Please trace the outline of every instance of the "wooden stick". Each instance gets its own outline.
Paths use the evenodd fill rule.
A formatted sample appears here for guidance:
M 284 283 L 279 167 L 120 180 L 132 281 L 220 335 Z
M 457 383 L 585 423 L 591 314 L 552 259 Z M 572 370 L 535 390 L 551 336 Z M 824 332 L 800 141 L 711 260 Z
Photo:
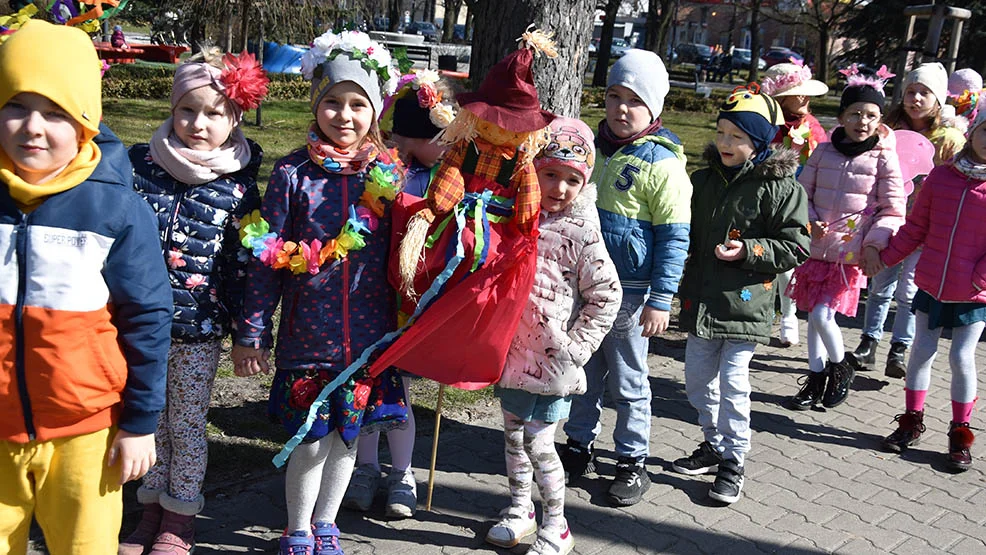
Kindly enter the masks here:
M 443 401 L 445 384 L 440 384 L 438 390 L 436 407 L 435 412 L 435 419 L 429 477 L 428 482 L 426 508 L 427 511 L 431 511 L 435 472 L 439 434 Z

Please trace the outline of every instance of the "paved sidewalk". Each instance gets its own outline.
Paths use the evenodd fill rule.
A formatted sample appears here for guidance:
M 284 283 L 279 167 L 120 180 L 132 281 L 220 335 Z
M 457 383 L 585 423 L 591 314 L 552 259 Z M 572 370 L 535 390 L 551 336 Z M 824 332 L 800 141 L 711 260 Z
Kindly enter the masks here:
M 640 504 L 627 508 L 611 508 L 604 497 L 615 464 L 610 434 L 616 416 L 612 408 L 604 411 L 604 433 L 600 440 L 602 477 L 584 479 L 568 491 L 566 513 L 576 541 L 576 554 L 690 553 L 986 553 L 986 452 L 982 438 L 974 447 L 975 467 L 964 474 L 950 474 L 942 464 L 950 415 L 947 340 L 943 340 L 927 402 L 926 433 L 921 444 L 902 457 L 882 453 L 878 448 L 881 438 L 893 430 L 893 416 L 903 410 L 903 381 L 885 379 L 881 373 L 888 346 L 880 345 L 879 370 L 858 375 L 848 402 L 830 411 L 791 412 L 780 404 L 797 391 L 796 380 L 806 369 L 804 341 L 789 349 L 759 346 L 752 365 L 754 445 L 747 461 L 747 477 L 742 500 L 726 508 L 706 497 L 712 476 L 690 477 L 671 472 L 669 461 L 690 453 L 701 439 L 695 413 L 685 398 L 683 383 L 684 342 L 655 341 L 659 353 L 650 356 L 653 409 L 651 456 L 647 463 L 653 485 Z M 383 518 L 383 493 L 367 515 L 343 509 L 339 519 L 346 554 L 508 553 L 485 544 L 483 539 L 497 512 L 508 502 L 499 422 L 489 419 L 475 422 L 443 421 L 432 513 L 423 511 L 432 430 L 419 429 L 413 464 L 419 483 L 421 504 L 415 519 L 393 521 Z M 274 473 L 223 493 L 209 495 L 204 514 L 198 520 L 199 555 L 222 553 L 274 553 L 285 516 L 281 473 Z M 843 333 L 851 350 L 858 338 L 858 326 L 848 321 Z M 973 426 L 980 429 L 984 414 L 980 408 L 974 415 Z M 986 343 L 976 350 L 981 365 L 986 359 Z M 526 543 L 508 552 L 525 553 Z

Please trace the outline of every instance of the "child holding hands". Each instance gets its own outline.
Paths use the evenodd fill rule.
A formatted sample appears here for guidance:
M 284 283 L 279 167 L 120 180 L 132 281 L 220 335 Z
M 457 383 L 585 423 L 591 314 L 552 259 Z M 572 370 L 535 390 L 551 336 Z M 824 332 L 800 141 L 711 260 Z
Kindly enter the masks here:
M 311 108 L 315 121 L 308 131 L 307 146 L 277 161 L 260 209 L 241 230 L 241 236 L 255 250 L 248 271 L 246 300 L 233 354 L 237 374 L 248 375 L 267 370 L 267 350 L 271 345 L 272 315 L 281 302 L 275 370 L 269 405 L 270 414 L 292 434 L 304 432 L 304 440 L 289 457 L 285 480 L 288 523 L 279 543 L 281 555 L 340 555 L 339 530 L 334 522 L 353 470 L 359 431 L 403 423 L 406 413 L 402 385 L 395 371 L 389 370 L 375 378 L 350 378 L 327 397 L 310 429 L 302 427 L 321 389 L 348 367 L 368 347 L 397 326 L 392 300 L 395 296 L 385 276 L 390 234 L 387 202 L 395 197 L 401 176 L 396 160 L 382 145 L 376 121 L 382 104 L 381 88 L 393 84 L 399 74 L 386 49 L 359 31 L 336 34 L 328 32 L 317 38 L 302 60 L 304 76 L 312 80 Z
M 135 188 L 157 213 L 163 253 L 168 266 L 175 307 L 169 363 L 166 409 L 156 434 L 158 461 L 145 478 L 136 496 L 145 509 L 136 530 L 120 545 L 119 555 L 162 554 L 187 554 L 194 546 L 194 517 L 205 507 L 201 491 L 207 464 L 206 418 L 223 340 L 240 317 L 249 251 L 239 242 L 240 219 L 260 206 L 256 177 L 263 153 L 258 145 L 245 138 L 239 126 L 244 110 L 255 108 L 266 92 L 267 77 L 250 54 L 227 55 L 214 48 L 206 50 L 201 57 L 177 67 L 171 95 L 172 114 L 155 132 L 149 144 L 134 145 L 130 150 Z
M 774 311 L 774 285 L 776 276 L 808 259 L 807 194 L 794 177 L 798 168 L 798 153 L 789 149 L 770 150 L 770 144 L 783 120 L 779 103 L 756 89 L 739 88 L 721 105 L 714 144 L 705 149 L 709 167 L 693 173 L 691 249 L 681 286 L 681 327 L 688 332 L 685 362 L 686 392 L 690 403 L 698 412 L 704 440 L 691 456 L 674 461 L 673 470 L 690 476 L 717 472 L 708 496 L 718 501 L 731 504 L 740 498 L 744 480 L 745 458 L 751 447 L 749 365 L 756 343 L 769 343 Z
M 807 339 L 810 371 L 800 391 L 790 399 L 789 407 L 794 410 L 808 410 L 820 401 L 825 408 L 837 407 L 848 397 L 851 384 L 859 365 L 853 354 L 845 352 L 842 333 L 835 320 L 837 311 L 851 317 L 856 314 L 860 290 L 865 284 L 864 272 L 879 266 L 878 250 L 884 247 L 903 221 L 906 197 L 892 130 L 880 122 L 885 101 L 882 78 L 891 76 L 882 70 L 878 79 L 851 75 L 840 101 L 839 127 L 834 130 L 831 142 L 819 145 L 798 177 L 808 193 L 811 236 L 810 259 L 795 270 L 788 292 L 799 309 L 809 313 Z
M 905 380 L 905 412 L 895 417 L 899 427 L 883 441 L 885 450 L 900 452 L 917 443 L 925 430 L 924 405 L 931 378 L 931 367 L 938 350 L 938 341 L 943 329 L 948 328 L 952 334 L 950 354 L 952 419 L 949 426 L 946 462 L 952 470 L 963 471 L 972 466 L 971 447 L 975 438 L 969 425 L 977 397 L 977 373 L 975 350 L 986 323 L 986 238 L 981 231 L 982 222 L 986 216 L 986 111 L 980 110 L 968 134 L 968 141 L 952 162 L 936 167 L 925 180 L 907 220 L 880 255 L 883 264 L 890 268 L 921 246 L 923 250 L 916 267 L 915 281 L 919 289 L 912 304 L 916 321 L 914 347 L 907 364 Z
M 572 395 L 582 394 L 587 387 L 583 366 L 599 345 L 616 316 L 622 294 L 616 270 L 601 239 L 595 202 L 595 186 L 589 182 L 595 155 L 591 130 L 582 121 L 569 118 L 556 118 L 550 125 L 552 139 L 535 160 L 541 195 L 538 247 L 538 267 L 529 302 L 507 355 L 506 365 L 495 392 L 501 403 L 504 420 L 505 454 L 512 502 L 486 536 L 488 542 L 508 549 L 536 531 L 538 535 L 527 553 L 531 555 L 563 555 L 570 552 L 575 543 L 564 517 L 565 480 L 562 466 L 553 442 L 557 423 L 568 415 Z M 531 497 L 532 473 L 536 479 L 542 499 L 542 524 L 539 530 Z

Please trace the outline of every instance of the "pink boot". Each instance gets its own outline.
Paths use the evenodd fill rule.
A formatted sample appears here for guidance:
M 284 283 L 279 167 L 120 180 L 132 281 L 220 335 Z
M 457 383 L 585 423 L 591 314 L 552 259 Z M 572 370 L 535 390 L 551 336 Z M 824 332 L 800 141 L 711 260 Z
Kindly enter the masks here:
M 194 529 L 195 517 L 201 510 L 204 504 L 204 500 L 201 496 L 194 502 L 184 502 L 162 493 L 160 500 L 163 511 L 163 515 L 158 533 L 150 550 L 146 555 L 189 555 L 194 546 Z
M 160 527 L 163 511 L 159 502 L 160 491 L 148 490 L 142 487 L 138 491 L 138 500 L 143 506 L 143 511 L 141 519 L 136 528 L 128 537 L 119 544 L 118 555 L 143 555 L 148 548 L 152 545 Z

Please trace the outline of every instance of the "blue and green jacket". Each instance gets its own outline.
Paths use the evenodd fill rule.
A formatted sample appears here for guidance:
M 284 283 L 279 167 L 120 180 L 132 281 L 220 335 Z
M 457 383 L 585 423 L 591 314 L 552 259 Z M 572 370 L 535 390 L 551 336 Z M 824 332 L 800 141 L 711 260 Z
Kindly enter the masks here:
M 624 294 L 648 294 L 646 305 L 661 310 L 670 310 L 673 295 L 677 292 L 689 246 L 691 183 L 685 167 L 686 160 L 682 146 L 664 134 L 646 136 L 619 148 L 611 157 L 597 163 L 592 178 L 598 189 L 597 205 L 604 241 L 617 268 Z

